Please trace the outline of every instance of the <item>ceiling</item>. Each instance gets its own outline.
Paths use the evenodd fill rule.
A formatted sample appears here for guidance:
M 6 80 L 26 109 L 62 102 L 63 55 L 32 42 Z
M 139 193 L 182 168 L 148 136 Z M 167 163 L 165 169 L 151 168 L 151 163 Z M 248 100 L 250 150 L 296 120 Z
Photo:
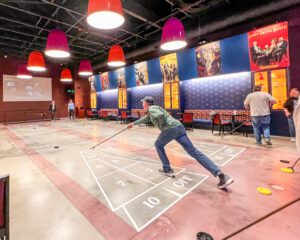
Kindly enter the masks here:
M 6 55 L 26 59 L 32 50 L 44 51 L 47 38 L 49 31 L 55 28 L 60 28 L 66 33 L 69 41 L 71 56 L 64 64 L 73 65 L 78 64 L 81 59 L 88 58 L 93 62 L 94 70 L 104 69 L 108 51 L 112 45 L 117 43 L 121 45 L 130 61 L 150 58 L 154 51 L 158 52 L 161 32 L 163 25 L 170 16 L 174 16 L 182 20 L 187 32 L 194 32 L 193 37 L 200 37 L 200 29 L 204 26 L 209 29 L 210 24 L 227 19 L 241 17 L 244 13 L 253 11 L 252 18 L 256 17 L 255 12 L 263 8 L 269 8 L 270 12 L 293 6 L 300 3 L 298 0 L 188 0 L 122 0 L 125 14 L 125 24 L 115 30 L 100 30 L 90 27 L 86 21 L 86 16 L 88 0 L 38 0 L 34 1 L 26 0 L 0 0 L 0 56 Z M 270 9 L 271 4 L 278 6 Z M 225 27 L 224 23 L 219 28 Z

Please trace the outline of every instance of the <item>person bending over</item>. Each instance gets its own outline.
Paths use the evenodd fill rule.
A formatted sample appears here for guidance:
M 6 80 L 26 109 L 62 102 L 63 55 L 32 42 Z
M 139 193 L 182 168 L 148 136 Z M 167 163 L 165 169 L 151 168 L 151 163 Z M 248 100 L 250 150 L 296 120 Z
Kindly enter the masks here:
M 175 140 L 184 148 L 186 152 L 194 158 L 206 169 L 214 176 L 219 178 L 219 182 L 217 186 L 220 188 L 224 188 L 230 184 L 233 183 L 233 179 L 223 173 L 217 165 L 195 147 L 190 140 L 187 135 L 184 127 L 179 121 L 175 119 L 164 109 L 154 104 L 153 98 L 149 96 L 142 99 L 143 107 L 144 111 L 146 112 L 146 116 L 128 125 L 127 128 L 131 128 L 136 125 L 144 124 L 150 122 L 161 130 L 161 132 L 155 143 L 155 147 L 162 163 L 164 168 L 158 170 L 161 174 L 172 177 L 175 176 L 174 171 L 170 166 L 170 162 L 166 154 L 164 147 L 173 140 Z

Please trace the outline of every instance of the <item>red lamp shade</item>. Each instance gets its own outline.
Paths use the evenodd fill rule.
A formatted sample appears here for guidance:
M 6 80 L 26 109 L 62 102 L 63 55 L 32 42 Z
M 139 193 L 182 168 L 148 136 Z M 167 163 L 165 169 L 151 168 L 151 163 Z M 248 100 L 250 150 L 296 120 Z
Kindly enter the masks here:
M 57 58 L 66 58 L 70 56 L 69 49 L 68 41 L 64 32 L 58 29 L 54 29 L 49 33 L 47 41 L 45 54 L 50 57 Z
M 184 27 L 182 23 L 178 18 L 173 17 L 169 19 L 168 19 L 163 28 L 162 33 L 161 44 L 161 48 L 164 50 L 171 50 L 169 51 L 181 49 L 187 45 Z
M 41 72 L 46 70 L 44 58 L 42 54 L 38 51 L 32 51 L 29 56 L 28 60 L 28 64 L 27 69 L 31 71 Z
M 90 61 L 86 59 L 85 59 L 81 61 L 79 67 L 79 75 L 84 76 L 91 76 L 93 74 L 92 69 L 92 67 Z
M 19 65 L 18 69 L 17 78 L 22 79 L 31 79 L 32 77 L 32 76 L 28 70 L 27 71 L 27 67 L 24 63 L 23 65 Z
M 71 82 L 73 81 L 72 76 L 70 69 L 66 68 L 64 68 L 61 73 L 61 82 Z
M 88 9 L 87 23 L 96 28 L 103 29 L 113 29 L 118 27 L 122 25 L 125 21 L 124 16 L 121 0 L 89 0 Z
M 117 67 L 124 66 L 125 64 L 125 58 L 123 50 L 121 46 L 116 44 L 117 45 L 114 45 L 110 48 L 108 58 L 108 65 L 113 67 Z

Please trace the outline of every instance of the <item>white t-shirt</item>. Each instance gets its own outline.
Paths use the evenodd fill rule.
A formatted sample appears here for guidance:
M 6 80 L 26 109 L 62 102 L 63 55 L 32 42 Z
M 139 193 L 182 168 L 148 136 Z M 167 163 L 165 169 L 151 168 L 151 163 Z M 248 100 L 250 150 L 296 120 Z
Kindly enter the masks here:
M 300 103 L 298 100 L 298 104 L 294 107 L 294 115 L 293 115 L 295 127 L 296 133 L 296 146 L 299 153 L 300 151 Z
M 252 116 L 265 116 L 270 115 L 270 102 L 276 102 L 276 100 L 268 93 L 258 91 L 256 92 L 250 93 L 246 98 L 244 102 L 245 107 L 246 106 L 250 106 L 251 117 Z

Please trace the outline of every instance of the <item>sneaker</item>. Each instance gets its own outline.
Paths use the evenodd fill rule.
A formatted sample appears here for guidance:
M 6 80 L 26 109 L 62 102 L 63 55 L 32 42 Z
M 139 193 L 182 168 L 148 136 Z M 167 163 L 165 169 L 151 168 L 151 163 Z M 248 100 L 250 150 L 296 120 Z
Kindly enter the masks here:
M 255 145 L 261 146 L 262 144 L 262 142 L 256 142 Z
M 272 145 L 271 141 L 267 139 L 266 141 L 266 145 L 271 146 Z
M 295 142 L 295 138 L 292 137 L 290 140 L 291 142 Z
M 218 182 L 217 187 L 221 189 L 226 188 L 226 187 L 234 182 L 233 178 L 232 180 L 228 175 L 221 174 L 219 177 L 220 179 L 219 184 Z
M 159 169 L 159 172 L 163 175 L 170 177 L 175 177 L 175 174 L 173 169 L 171 169 L 167 171 L 163 169 Z

